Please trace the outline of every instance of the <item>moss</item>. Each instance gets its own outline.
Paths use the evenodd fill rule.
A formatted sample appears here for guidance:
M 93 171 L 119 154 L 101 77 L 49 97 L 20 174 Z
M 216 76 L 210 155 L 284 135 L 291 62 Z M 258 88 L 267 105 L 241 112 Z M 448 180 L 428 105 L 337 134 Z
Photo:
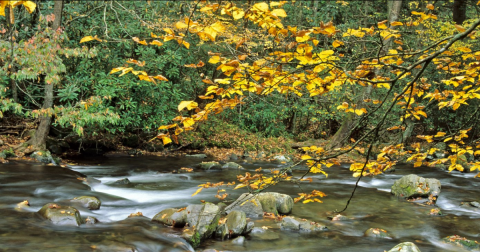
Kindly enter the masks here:
M 191 244 L 193 248 L 197 248 L 200 244 L 201 242 L 201 238 L 199 233 L 197 232 L 196 231 L 192 237 L 191 242 Z

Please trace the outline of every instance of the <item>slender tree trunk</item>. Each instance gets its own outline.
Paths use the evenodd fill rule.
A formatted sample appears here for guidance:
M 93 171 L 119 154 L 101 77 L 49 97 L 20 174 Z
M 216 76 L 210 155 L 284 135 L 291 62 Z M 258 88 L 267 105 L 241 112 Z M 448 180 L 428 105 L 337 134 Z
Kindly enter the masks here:
M 354 113 L 349 113 L 344 120 L 341 125 L 339 129 L 332 138 L 327 147 L 330 148 L 337 148 L 343 146 L 347 141 L 351 135 L 354 128 L 357 122 L 356 117 Z M 388 7 L 389 17 L 388 19 L 390 23 L 398 20 L 400 13 L 402 4 L 402 0 L 395 1 L 388 1 Z M 371 95 L 373 88 L 370 84 L 369 86 L 363 88 L 362 94 L 357 98 L 356 105 L 357 103 L 357 109 L 364 108 L 365 106 L 364 99 L 368 99 Z M 391 39 L 387 39 L 382 43 L 384 44 L 382 50 L 383 54 L 387 52 L 389 48 L 391 43 Z
M 40 116 L 40 122 L 38 127 L 33 138 L 32 137 L 31 143 L 35 149 L 41 150 L 46 149 L 46 140 L 49 133 L 52 117 L 52 115 L 48 113 Z M 52 28 L 55 32 L 61 26 L 63 6 L 63 1 L 55 1 L 54 7 L 54 11 L 55 19 L 53 23 Z M 53 83 L 49 84 L 45 82 L 45 95 L 43 104 L 42 109 L 49 109 L 53 107 Z
M 8 75 L 10 87 L 12 91 L 13 100 L 17 103 L 18 103 L 18 92 L 15 80 L 13 77 L 13 73 L 16 71 L 14 62 L 13 57 L 14 48 L 13 47 L 14 41 L 13 43 L 14 31 L 14 9 L 12 8 L 6 8 L 5 10 L 6 12 L 6 16 L 9 18 L 6 18 L 7 22 L 7 30 L 8 28 L 7 34 L 9 34 L 10 43 L 11 49 L 11 59 L 12 57 L 11 65 L 9 68 Z
M 453 11 L 453 20 L 456 24 L 460 25 L 465 21 L 466 17 L 466 8 L 467 0 L 454 0 L 452 11 Z

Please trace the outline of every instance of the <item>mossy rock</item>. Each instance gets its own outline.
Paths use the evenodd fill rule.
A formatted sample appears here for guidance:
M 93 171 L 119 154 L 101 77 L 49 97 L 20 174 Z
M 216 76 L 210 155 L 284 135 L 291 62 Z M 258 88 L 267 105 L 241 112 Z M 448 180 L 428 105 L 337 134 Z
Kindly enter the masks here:
M 96 210 L 100 209 L 101 203 L 101 202 L 97 197 L 93 196 L 79 196 L 81 197 L 77 197 L 69 201 L 81 204 L 81 206 L 82 206 L 91 210 Z
M 456 235 L 451 235 L 453 236 L 449 236 L 442 239 L 442 241 L 446 243 L 455 245 L 467 250 L 476 250 L 480 249 L 480 246 L 478 242 L 473 240 L 468 240 L 467 238 Z
M 56 203 L 48 203 L 41 208 L 38 212 L 43 218 L 50 220 L 53 224 L 57 225 L 74 226 L 80 226 L 82 220 L 79 211 L 73 207 L 57 205 Z
M 397 245 L 388 251 L 389 252 L 421 252 L 420 250 L 414 243 L 410 242 L 404 242 Z
M 394 182 L 393 186 L 391 188 L 391 193 L 398 197 L 406 198 L 407 199 L 417 197 L 435 197 L 435 199 L 439 195 L 441 190 L 441 186 L 440 181 L 436 179 L 432 179 L 428 178 L 426 179 L 413 174 L 405 176 Z
M 162 224 L 170 226 L 179 227 L 184 227 L 186 224 L 187 211 L 174 208 L 169 208 L 163 210 L 155 215 L 152 219 L 152 221 L 161 223 Z
M 215 161 L 210 161 L 212 162 L 203 162 L 199 164 L 198 165 L 199 168 L 204 170 L 217 169 L 221 169 L 221 167 L 220 163 L 219 163 Z

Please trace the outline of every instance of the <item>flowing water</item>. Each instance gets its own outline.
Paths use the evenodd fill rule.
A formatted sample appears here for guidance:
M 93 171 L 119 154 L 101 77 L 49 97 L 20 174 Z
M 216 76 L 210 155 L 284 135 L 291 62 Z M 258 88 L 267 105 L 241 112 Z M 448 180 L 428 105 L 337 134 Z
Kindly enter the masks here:
M 156 214 L 166 208 L 186 206 L 190 204 L 199 204 L 201 200 L 217 203 L 216 189 L 205 189 L 198 195 L 191 197 L 200 184 L 207 182 L 234 181 L 237 175 L 262 167 L 264 171 L 283 166 L 270 163 L 241 163 L 247 170 L 213 170 L 179 174 L 171 172 L 182 167 L 191 167 L 204 160 L 183 158 L 139 157 L 96 157 L 79 160 L 85 165 L 75 165 L 65 168 L 13 161 L 6 164 L 0 164 L 0 251 L 133 251 L 185 251 L 195 251 L 188 243 L 178 237 L 179 229 L 164 227 L 149 220 Z M 480 240 L 480 212 L 478 208 L 463 206 L 461 202 L 478 200 L 480 182 L 473 174 L 449 173 L 429 168 L 412 168 L 408 166 L 397 166 L 395 173 L 363 178 L 348 209 L 344 214 L 349 218 L 345 221 L 331 221 L 328 217 L 334 215 L 333 211 L 343 209 L 354 187 L 355 180 L 346 165 L 328 168 L 328 178 L 322 175 L 312 175 L 313 183 L 303 182 L 299 184 L 283 183 L 268 189 L 295 197 L 299 193 L 317 189 L 326 193 L 327 197 L 323 198 L 324 203 L 295 204 L 292 215 L 320 223 L 328 227 L 326 231 L 311 233 L 303 233 L 281 230 L 273 219 L 253 219 L 256 227 L 267 227 L 269 235 L 263 236 L 249 235 L 243 245 L 235 245 L 231 241 L 207 240 L 196 250 L 213 249 L 224 251 L 381 251 L 388 250 L 401 242 L 414 242 L 422 252 L 433 251 L 462 251 L 457 247 L 442 243 L 439 239 L 452 235 L 459 235 L 474 240 Z M 444 216 L 430 216 L 429 211 L 434 207 L 421 205 L 398 199 L 390 194 L 390 188 L 394 181 L 411 172 L 427 178 L 438 178 L 443 188 L 436 205 L 442 210 Z M 95 216 L 100 222 L 94 225 L 82 225 L 78 227 L 55 226 L 35 213 L 46 203 L 68 204 L 68 200 L 83 195 L 97 196 L 103 202 L 99 210 L 78 209 L 83 217 Z M 392 234 L 393 239 L 384 239 L 364 237 L 363 232 L 371 227 L 384 229 Z M 116 181 L 127 177 L 132 184 L 126 186 L 111 185 Z M 228 199 L 233 200 L 243 192 L 244 188 L 230 192 Z M 28 200 L 32 206 L 16 210 L 17 203 Z M 141 212 L 145 217 L 127 218 L 131 213 Z M 299 176 L 306 170 L 301 168 L 293 174 Z

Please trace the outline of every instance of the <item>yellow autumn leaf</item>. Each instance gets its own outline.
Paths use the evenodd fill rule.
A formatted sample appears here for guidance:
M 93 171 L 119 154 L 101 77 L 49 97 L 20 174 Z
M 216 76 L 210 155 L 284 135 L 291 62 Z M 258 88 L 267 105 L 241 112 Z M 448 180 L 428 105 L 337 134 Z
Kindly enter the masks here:
M 238 184 L 234 189 L 234 190 L 247 186 L 245 184 Z
M 474 152 L 474 155 L 480 155 L 480 150 L 478 150 Z
M 311 202 L 315 202 L 311 199 L 306 199 L 308 200 L 305 200 L 301 203 L 306 204 Z
M 388 21 L 389 20 L 385 20 L 381 22 L 376 23 L 378 24 L 377 25 L 379 29 L 387 29 L 388 27 L 387 28 L 386 24 Z
M 176 23 L 175 26 L 176 28 L 180 30 L 182 29 L 186 29 L 188 26 L 186 23 L 182 22 L 180 22 L 180 21 Z
M 448 137 L 450 138 L 446 138 L 444 141 L 444 142 L 448 142 L 448 141 L 452 140 L 452 137 Z
M 332 46 L 336 48 L 343 45 L 345 44 L 341 41 L 337 40 L 335 40 L 332 45 L 334 45 Z
M 184 130 L 181 128 L 177 128 L 175 131 L 175 135 L 177 135 L 181 134 Z
M 244 17 L 245 13 L 242 9 L 235 9 L 232 13 L 233 17 L 235 20 L 240 19 Z
M 348 104 L 347 102 L 343 102 L 341 106 L 340 104 L 337 108 L 338 110 L 343 109 L 347 109 L 349 105 Z
M 163 43 L 157 40 L 153 40 L 153 41 L 148 44 L 154 45 L 161 46 L 163 45 Z
M 163 30 L 169 34 L 172 35 L 174 35 L 174 31 L 170 28 L 164 28 Z
M 192 197 L 196 195 L 203 190 L 203 187 L 199 187 L 201 188 L 197 189 L 195 193 L 191 195 Z
M 305 155 L 301 156 L 301 158 L 302 160 L 311 159 L 312 157 L 308 155 Z
M 167 137 L 163 137 L 162 140 L 164 145 L 166 145 L 172 142 L 171 138 Z
M 178 106 L 178 111 L 182 111 L 185 107 L 186 108 L 189 110 L 193 109 L 197 107 L 198 107 L 198 103 L 197 103 L 193 101 L 181 101 L 179 105 Z
M 286 14 L 285 10 L 281 9 L 275 9 L 271 11 L 271 14 L 275 15 L 273 16 L 282 17 L 287 17 L 287 12 Z
M 471 52 L 473 51 L 469 48 L 465 47 L 460 47 L 456 49 L 462 52 L 469 53 L 467 52 Z
M 192 126 L 196 123 L 195 122 L 192 118 L 186 118 L 186 119 L 182 121 L 184 122 L 182 122 L 185 128 L 187 128 Z
M 463 32 L 467 30 L 463 27 L 457 24 L 455 24 L 455 28 L 460 32 Z
M 263 2 L 262 3 L 258 3 L 254 4 L 252 9 L 254 10 L 258 10 L 263 12 L 267 12 L 269 8 L 267 3 Z
M 138 38 L 138 37 L 134 37 L 131 39 L 137 43 L 144 45 L 147 45 L 147 42 L 144 40 L 139 41 L 141 40 Z
M 404 24 L 402 22 L 396 21 L 394 22 L 393 23 L 392 21 L 391 26 L 401 26 Z
M 93 36 L 95 37 L 91 36 L 86 36 L 81 39 L 80 42 L 81 43 L 87 42 L 92 40 L 96 40 L 100 42 L 104 42 L 102 40 L 97 37 L 97 35 Z
M 427 6 L 427 9 L 431 10 L 434 10 L 434 6 L 431 4 L 427 4 L 426 8 Z
M 446 135 L 446 133 L 444 132 L 437 132 L 437 134 L 433 137 L 442 137 Z
M 27 10 L 30 14 L 35 10 L 36 6 L 36 4 L 34 2 L 30 1 L 20 1 L 18 2 L 23 4 L 23 5 Z
M 354 110 L 355 114 L 357 114 L 359 116 L 365 113 L 367 113 L 366 109 L 364 108 L 360 109 L 356 109 Z
M 225 32 L 226 28 L 221 22 L 217 21 L 217 22 L 211 25 L 212 26 L 209 26 L 217 32 Z

